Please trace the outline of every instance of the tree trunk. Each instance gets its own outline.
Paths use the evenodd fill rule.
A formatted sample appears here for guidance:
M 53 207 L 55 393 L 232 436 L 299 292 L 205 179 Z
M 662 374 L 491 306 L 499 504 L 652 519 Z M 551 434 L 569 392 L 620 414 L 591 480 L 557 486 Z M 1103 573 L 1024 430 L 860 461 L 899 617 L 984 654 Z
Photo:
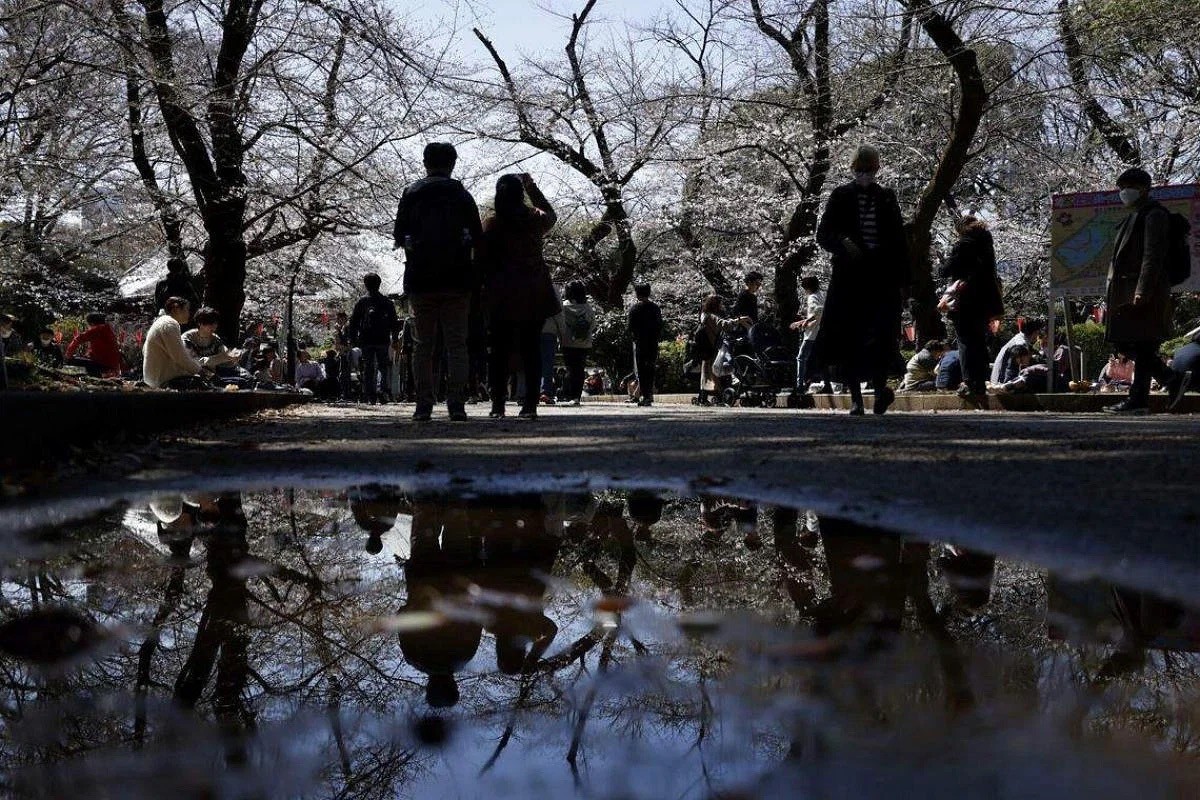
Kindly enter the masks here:
M 954 70 L 959 84 L 960 97 L 950 138 L 942 153 L 934 173 L 920 195 L 915 212 L 907 225 L 914 292 L 912 310 L 918 343 L 945 335 L 945 326 L 936 308 L 935 285 L 931 259 L 932 225 L 941 206 L 950 196 L 968 161 L 970 148 L 986 110 L 988 94 L 975 51 L 967 47 L 949 21 L 933 8 L 928 0 L 911 0 L 907 5 L 916 16 L 923 28 Z
M 220 313 L 219 336 L 231 346 L 240 345 L 240 315 L 245 303 L 244 285 L 247 271 L 247 249 L 243 231 L 244 203 L 227 201 L 206 209 L 204 221 L 208 239 L 204 252 L 205 265 L 204 276 L 204 302 Z

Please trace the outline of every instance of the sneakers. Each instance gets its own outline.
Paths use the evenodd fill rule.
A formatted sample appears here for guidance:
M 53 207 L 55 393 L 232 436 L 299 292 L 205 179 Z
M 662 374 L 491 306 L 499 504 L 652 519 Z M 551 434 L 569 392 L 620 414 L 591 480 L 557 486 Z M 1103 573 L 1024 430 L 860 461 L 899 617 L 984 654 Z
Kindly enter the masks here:
M 1145 415 L 1149 413 L 1149 407 L 1145 404 L 1128 399 L 1114 405 L 1105 407 L 1102 412 L 1113 415 L 1136 416 Z
M 577 407 L 581 406 L 581 401 L 578 397 L 567 401 L 563 404 L 568 406 Z
M 537 420 L 537 412 L 536 408 L 522 408 L 518 414 L 518 419 L 525 420 Z
M 421 406 L 419 405 L 414 412 L 411 419 L 415 422 L 427 422 L 431 420 L 432 416 L 432 408 L 427 406 Z
M 652 399 L 647 399 L 643 398 L 637 402 L 638 407 L 652 407 L 653 403 Z
M 448 414 L 450 421 L 457 422 L 469 421 L 469 418 L 463 406 L 448 406 Z
M 505 417 L 505 409 L 503 405 L 493 405 L 491 410 L 487 416 L 491 419 L 500 419 Z
M 849 415 L 854 416 L 865 416 L 865 411 L 863 405 L 860 403 L 852 403 L 850 408 Z

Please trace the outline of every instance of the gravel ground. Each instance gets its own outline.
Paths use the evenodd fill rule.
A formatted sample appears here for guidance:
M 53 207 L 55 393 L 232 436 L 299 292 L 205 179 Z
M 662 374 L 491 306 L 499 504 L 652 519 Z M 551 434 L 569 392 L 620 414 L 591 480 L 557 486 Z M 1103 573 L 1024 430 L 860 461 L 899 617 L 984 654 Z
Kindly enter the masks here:
M 666 406 L 648 409 L 598 404 L 543 410 L 537 422 L 486 419 L 487 406 L 469 406 L 470 423 L 449 423 L 440 408 L 431 423 L 411 423 L 411 406 L 308 406 L 195 429 L 163 438 L 142 472 L 54 488 L 53 495 L 0 512 L 0 527 L 23 527 L 77 511 L 100 498 L 200 483 L 209 488 L 416 480 L 425 484 L 527 484 L 532 475 L 543 483 L 644 483 L 787 502 L 929 538 L 951 540 L 1063 569 L 1097 574 L 1200 603 L 1200 415 L 1112 419 L 1095 415 L 1012 414 L 979 412 L 898 414 L 852 418 L 840 413 Z

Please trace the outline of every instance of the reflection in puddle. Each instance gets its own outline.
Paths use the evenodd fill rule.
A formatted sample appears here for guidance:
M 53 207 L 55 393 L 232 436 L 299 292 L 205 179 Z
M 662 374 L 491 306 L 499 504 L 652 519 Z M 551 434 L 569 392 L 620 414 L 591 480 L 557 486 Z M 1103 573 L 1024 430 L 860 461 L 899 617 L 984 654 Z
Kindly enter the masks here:
M 5 558 L 0 634 L 5 788 L 30 796 L 197 797 L 666 797 L 1063 796 L 1195 796 L 1200 710 L 1197 681 L 1200 616 L 1186 608 L 1112 585 L 1077 581 L 946 544 L 920 542 L 803 511 L 716 498 L 680 499 L 642 490 L 593 494 L 432 495 L 366 485 L 348 490 L 164 496 L 35 537 L 41 550 Z

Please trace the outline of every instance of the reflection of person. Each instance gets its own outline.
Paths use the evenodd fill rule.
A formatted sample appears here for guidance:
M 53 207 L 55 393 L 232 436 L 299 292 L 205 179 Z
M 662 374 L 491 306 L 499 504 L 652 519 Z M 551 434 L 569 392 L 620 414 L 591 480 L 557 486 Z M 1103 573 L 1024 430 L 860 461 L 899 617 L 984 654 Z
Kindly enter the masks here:
M 970 611 L 977 611 L 983 608 L 989 601 L 994 580 L 996 560 L 995 556 L 955 546 L 948 546 L 938 559 L 938 563 L 956 602 L 964 609 Z
M 874 147 L 860 147 L 852 162 L 854 181 L 833 190 L 820 220 L 816 236 L 820 246 L 832 254 L 831 273 L 817 352 L 825 363 L 839 365 L 852 394 L 851 414 L 864 414 L 860 382 L 864 370 L 875 388 L 875 414 L 884 414 L 895 397 L 885 383 L 891 363 L 895 356 L 900 323 L 902 291 L 911 284 L 911 270 L 902 216 L 895 192 L 874 182 L 881 163 L 879 153 Z
M 483 542 L 485 568 L 476 574 L 476 584 L 503 595 L 514 596 L 512 601 L 499 603 L 492 609 L 493 621 L 488 627 L 495 638 L 496 660 L 501 673 L 512 675 L 527 671 L 545 653 L 558 632 L 557 625 L 545 614 L 542 598 L 547 586 L 546 581 L 556 558 L 560 540 L 548 532 L 544 507 L 540 497 L 534 495 L 489 496 L 471 503 L 473 513 L 484 517 L 486 524 Z
M 656 492 L 648 490 L 631 490 L 627 498 L 627 511 L 635 526 L 635 536 L 645 539 L 649 537 L 651 527 L 661 521 L 665 503 L 662 497 Z
M 1128 399 L 1103 410 L 1114 414 L 1143 414 L 1148 412 L 1148 397 L 1152 378 L 1165 385 L 1173 376 L 1159 354 L 1160 344 L 1171 336 L 1173 303 L 1166 265 L 1169 247 L 1170 220 L 1166 208 L 1150 198 L 1151 176 L 1140 168 L 1131 168 L 1122 173 L 1117 182 L 1122 202 L 1130 211 L 1118 231 L 1108 278 L 1106 301 L 1110 311 L 1107 319 L 1106 340 L 1131 357 L 1136 366 Z
M 369 535 L 365 548 L 368 553 L 377 554 L 382 551 L 382 536 L 392 530 L 401 511 L 403 502 L 399 495 L 388 490 L 352 489 L 349 494 L 350 509 L 356 524 Z
M 407 600 L 401 612 L 427 612 L 435 610 L 440 600 L 460 594 L 481 566 L 481 541 L 464 506 L 444 503 L 441 499 L 418 499 L 413 506 L 411 554 L 405 565 Z M 401 631 L 398 635 L 401 650 L 408 663 L 428 676 L 425 698 L 433 708 L 446 708 L 458 703 L 460 693 L 455 674 L 474 658 L 482 636 L 482 627 L 478 621 L 448 618 L 435 626 Z

